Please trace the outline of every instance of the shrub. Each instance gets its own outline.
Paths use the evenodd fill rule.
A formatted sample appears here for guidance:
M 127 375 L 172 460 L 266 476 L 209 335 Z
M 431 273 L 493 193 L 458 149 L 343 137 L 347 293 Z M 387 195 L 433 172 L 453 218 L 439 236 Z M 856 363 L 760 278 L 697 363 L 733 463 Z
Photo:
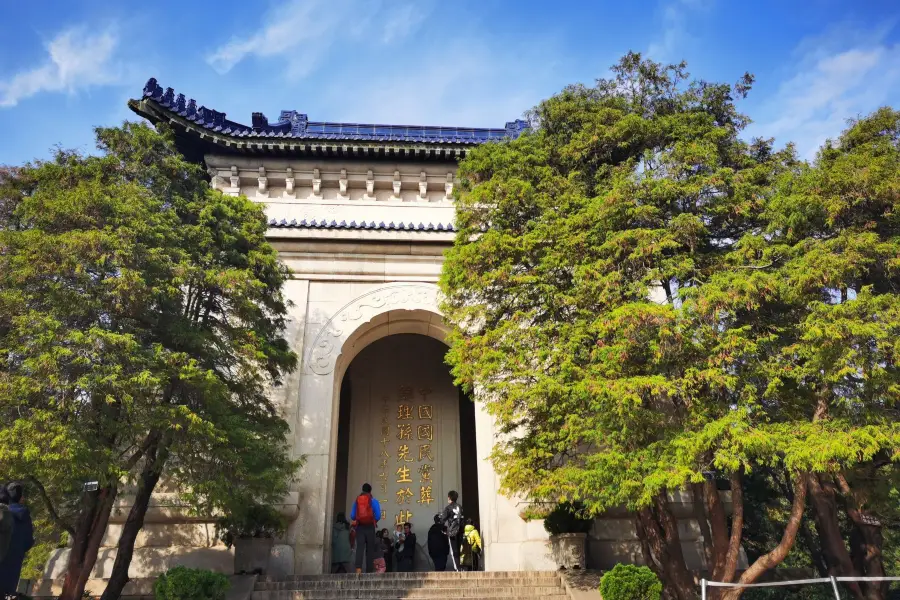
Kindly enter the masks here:
M 544 529 L 552 536 L 568 533 L 588 533 L 592 527 L 593 520 L 585 515 L 582 505 L 565 502 L 557 505 L 544 519 Z
M 604 600 L 660 600 L 662 592 L 662 584 L 656 575 L 647 566 L 642 566 L 617 564 L 614 568 L 603 575 L 600 585 L 600 594 Z
M 252 504 L 234 511 L 224 518 L 219 519 L 216 525 L 218 536 L 225 545 L 230 548 L 236 539 L 245 538 L 264 538 L 269 537 L 273 538 L 283 534 L 286 529 L 286 520 L 273 506 Z
M 230 585 L 228 578 L 223 574 L 205 570 L 188 568 L 179 566 L 169 570 L 158 578 L 154 585 L 154 600 L 224 600 Z

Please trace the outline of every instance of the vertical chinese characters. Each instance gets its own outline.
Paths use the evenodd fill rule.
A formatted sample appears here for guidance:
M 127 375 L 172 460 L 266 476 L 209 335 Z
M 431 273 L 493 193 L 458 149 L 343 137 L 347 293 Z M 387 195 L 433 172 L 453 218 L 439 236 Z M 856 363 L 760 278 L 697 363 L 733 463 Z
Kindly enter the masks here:
M 412 387 L 405 385 L 400 385 L 398 392 L 398 397 L 396 431 L 396 437 L 399 441 L 397 456 L 396 482 L 399 486 L 396 492 L 396 504 L 400 510 L 395 517 L 395 522 L 401 524 L 408 521 L 412 518 L 412 512 L 402 507 L 409 504 L 414 494 L 410 485 L 413 481 L 411 477 L 410 467 L 406 463 L 410 462 L 410 448 L 409 444 L 413 439 L 413 394 Z
M 389 419 L 390 408 L 389 407 L 389 397 L 384 395 L 382 406 L 380 443 L 379 464 L 379 471 L 378 475 L 380 492 L 385 495 L 387 491 L 387 469 L 389 458 L 388 444 L 391 436 L 391 429 Z
M 398 400 L 396 416 L 393 432 L 397 440 L 395 481 L 399 487 L 395 493 L 398 512 L 395 516 L 395 522 L 402 523 L 410 520 L 414 514 L 405 506 L 416 504 L 427 506 L 433 504 L 433 478 L 435 470 L 435 461 L 434 450 L 435 438 L 434 409 L 427 396 L 433 392 L 427 388 L 415 389 L 408 385 L 401 385 L 398 390 Z
M 433 485 L 434 459 L 432 450 L 434 442 L 434 428 L 433 405 L 428 403 L 428 396 L 432 390 L 423 388 L 418 391 L 422 399 L 417 408 L 418 424 L 416 428 L 416 436 L 418 448 L 418 461 L 420 465 L 418 469 L 419 481 L 419 498 L 416 503 L 428 507 L 434 500 L 432 496 Z

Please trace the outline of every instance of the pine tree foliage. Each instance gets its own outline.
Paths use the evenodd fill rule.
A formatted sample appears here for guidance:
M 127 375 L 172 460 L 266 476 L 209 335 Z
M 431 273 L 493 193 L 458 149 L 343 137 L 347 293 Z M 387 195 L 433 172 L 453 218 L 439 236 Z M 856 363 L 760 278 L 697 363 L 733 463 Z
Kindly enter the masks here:
M 573 86 L 537 106 L 532 113 L 533 131 L 514 141 L 477 147 L 461 164 L 462 191 L 457 203 L 460 234 L 446 261 L 441 282 L 446 316 L 454 324 L 449 359 L 458 382 L 475 390 L 504 435 L 492 454 L 505 491 L 542 501 L 580 501 L 596 514 L 618 505 L 659 512 L 671 492 L 709 485 L 709 477 L 728 478 L 739 492 L 742 474 L 763 466 L 788 472 L 797 496 L 783 541 L 744 577 L 751 581 L 783 559 L 795 539 L 804 509 L 807 477 L 851 476 L 858 467 L 900 459 L 900 420 L 897 413 L 900 313 L 898 309 L 898 214 L 900 181 L 897 113 L 886 109 L 855 123 L 810 164 L 797 160 L 791 145 L 777 152 L 769 140 L 744 141 L 740 134 L 748 121 L 733 104 L 753 83 L 748 74 L 736 86 L 688 81 L 684 64 L 663 66 L 630 53 L 595 87 Z M 723 515 L 724 541 L 710 557 L 723 555 L 729 536 Z
M 0 186 L 0 414 L 0 461 L 7 476 L 27 479 L 61 528 L 73 536 L 65 594 L 80 598 L 77 581 L 86 579 L 116 495 L 125 490 L 135 503 L 125 526 L 111 589 L 127 582 L 128 547 L 142 525 L 148 501 L 160 478 L 183 493 L 187 508 L 213 510 L 237 501 L 279 501 L 297 468 L 286 442 L 288 427 L 266 392 L 297 364 L 283 336 L 287 303 L 281 289 L 288 274 L 265 239 L 266 221 L 262 208 L 243 197 L 229 197 L 209 188 L 200 167 L 187 162 L 175 149 L 171 135 L 138 123 L 97 130 L 98 157 L 59 150 L 54 159 L 4 171 Z M 81 492 L 84 482 L 98 481 L 97 490 Z

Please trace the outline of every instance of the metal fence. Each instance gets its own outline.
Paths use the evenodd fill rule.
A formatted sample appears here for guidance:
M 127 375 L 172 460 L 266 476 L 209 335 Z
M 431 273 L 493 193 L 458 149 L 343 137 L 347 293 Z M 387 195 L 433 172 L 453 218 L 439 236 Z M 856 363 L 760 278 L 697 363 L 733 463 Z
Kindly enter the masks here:
M 837 582 L 900 582 L 900 577 L 838 577 L 832 576 L 827 578 L 817 578 L 797 580 L 768 582 L 751 584 L 729 583 L 709 581 L 704 578 L 701 582 L 701 596 L 702 600 L 707 600 L 707 592 L 709 587 L 743 588 L 752 588 L 785 587 L 812 584 L 819 584 L 830 583 L 836 600 L 842 600 Z

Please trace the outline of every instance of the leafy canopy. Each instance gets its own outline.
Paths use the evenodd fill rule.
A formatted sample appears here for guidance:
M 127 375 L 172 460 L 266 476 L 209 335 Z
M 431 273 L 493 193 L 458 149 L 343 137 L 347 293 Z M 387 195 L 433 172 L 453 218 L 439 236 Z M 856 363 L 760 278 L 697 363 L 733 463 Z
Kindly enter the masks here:
M 796 160 L 791 146 L 777 153 L 768 140 L 743 141 L 739 136 L 748 120 L 735 109 L 733 98 L 745 94 L 753 80 L 747 75 L 736 86 L 688 81 L 683 65 L 659 65 L 631 53 L 613 68 L 614 77 L 591 87 L 571 86 L 534 109 L 534 131 L 508 143 L 489 144 L 473 150 L 461 164 L 462 194 L 457 203 L 459 234 L 443 268 L 444 311 L 455 326 L 449 358 L 458 381 L 476 390 L 505 435 L 492 455 L 505 489 L 538 500 L 579 500 L 596 512 L 615 505 L 646 506 L 662 492 L 702 480 L 708 471 L 735 472 L 762 464 L 817 471 L 855 464 L 900 447 L 895 409 L 897 386 L 896 236 L 897 172 L 896 113 L 881 113 L 855 124 L 811 166 Z
M 60 150 L 53 159 L 3 171 L 0 180 L 0 437 L 18 442 L 0 445 L 0 461 L 7 476 L 30 479 L 55 513 L 58 526 L 71 531 L 82 483 L 90 480 L 111 488 L 132 480 L 150 453 L 166 452 L 164 481 L 184 492 L 192 507 L 219 506 L 253 497 L 263 501 L 283 495 L 298 464 L 291 459 L 286 443 L 288 427 L 265 392 L 297 363 L 283 336 L 286 306 L 281 288 L 288 274 L 265 239 L 266 224 L 262 208 L 242 197 L 229 197 L 207 187 L 201 168 L 186 161 L 175 149 L 171 134 L 128 122 L 121 127 L 97 129 L 98 157 Z

